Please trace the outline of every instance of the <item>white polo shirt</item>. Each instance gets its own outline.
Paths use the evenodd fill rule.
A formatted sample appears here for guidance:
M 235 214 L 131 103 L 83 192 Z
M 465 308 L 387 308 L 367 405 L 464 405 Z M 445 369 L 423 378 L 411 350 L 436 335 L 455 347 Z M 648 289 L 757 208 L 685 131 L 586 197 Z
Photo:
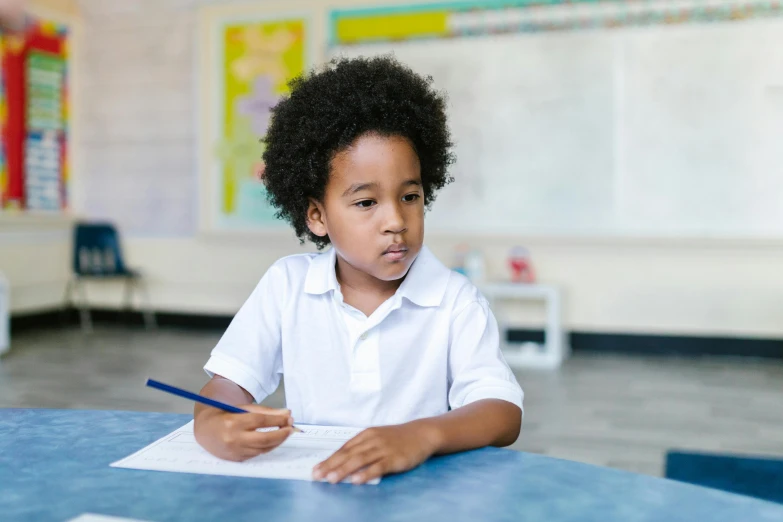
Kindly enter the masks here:
M 246 389 L 259 402 L 276 390 L 283 374 L 287 406 L 298 423 L 363 427 L 394 424 L 437 415 L 481 399 L 501 399 L 522 407 L 523 392 L 500 352 L 497 323 L 485 300 L 467 278 L 447 268 L 424 246 L 396 293 L 369 316 L 344 303 L 335 272 L 335 252 L 297 255 L 280 259 L 266 273 L 218 343 L 204 368 L 209 375 L 220 374 Z

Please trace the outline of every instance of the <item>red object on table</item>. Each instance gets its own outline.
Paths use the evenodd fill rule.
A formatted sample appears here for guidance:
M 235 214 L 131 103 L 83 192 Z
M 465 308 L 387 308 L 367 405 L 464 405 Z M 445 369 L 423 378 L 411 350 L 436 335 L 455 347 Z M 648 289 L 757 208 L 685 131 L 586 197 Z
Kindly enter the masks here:
M 511 252 L 509 258 L 509 265 L 511 269 L 512 277 L 511 276 L 512 282 L 519 283 L 527 283 L 529 284 L 535 282 L 535 276 L 529 252 L 527 249 L 520 247 L 515 247 Z

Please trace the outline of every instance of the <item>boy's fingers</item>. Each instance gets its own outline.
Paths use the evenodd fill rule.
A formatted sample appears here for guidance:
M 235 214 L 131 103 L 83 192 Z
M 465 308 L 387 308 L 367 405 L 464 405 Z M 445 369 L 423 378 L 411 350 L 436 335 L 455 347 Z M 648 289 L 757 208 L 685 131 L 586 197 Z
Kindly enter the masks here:
M 359 445 L 348 449 L 344 448 L 340 449 L 327 459 L 316 466 L 313 471 L 313 479 L 320 480 L 326 479 L 328 475 L 344 464 L 350 459 L 356 455 L 372 450 L 374 447 L 371 442 Z
M 325 478 L 331 483 L 337 483 L 342 481 L 354 473 L 381 460 L 383 454 L 380 450 L 374 449 L 370 449 L 365 451 L 355 453 L 342 464 L 332 471 L 327 474 Z
M 272 449 L 283 443 L 293 432 L 293 428 L 287 427 L 278 430 L 263 432 L 259 432 L 253 431 L 243 434 L 240 440 L 243 446 L 257 450 L 263 450 Z
M 237 418 L 237 422 L 241 429 L 248 430 L 254 430 L 260 428 L 280 427 L 281 428 L 287 427 L 291 424 L 290 415 L 262 414 L 263 413 L 247 413 L 245 414 L 236 414 Z
M 383 476 L 386 471 L 386 466 L 385 461 L 381 460 L 381 461 L 376 462 L 360 472 L 353 474 L 351 481 L 355 484 L 364 484 L 375 479 Z
M 364 430 L 349 440 L 341 447 L 339 451 L 347 450 L 364 443 L 370 439 L 372 433 L 368 430 Z
M 314 467 L 313 476 L 316 480 L 321 480 L 326 478 L 326 476 L 336 468 L 342 464 L 354 454 L 350 449 L 341 448 L 325 460 Z
M 243 405 L 238 407 L 252 413 L 258 413 L 276 415 L 291 415 L 291 410 L 283 408 L 279 409 L 253 404 Z
M 324 469 L 329 468 L 330 470 L 338 465 L 337 462 L 341 462 L 348 456 L 350 452 L 355 451 L 360 445 L 364 450 L 374 445 L 369 430 L 364 430 L 343 444 L 334 454 L 324 461 L 316 466 L 314 470 Z

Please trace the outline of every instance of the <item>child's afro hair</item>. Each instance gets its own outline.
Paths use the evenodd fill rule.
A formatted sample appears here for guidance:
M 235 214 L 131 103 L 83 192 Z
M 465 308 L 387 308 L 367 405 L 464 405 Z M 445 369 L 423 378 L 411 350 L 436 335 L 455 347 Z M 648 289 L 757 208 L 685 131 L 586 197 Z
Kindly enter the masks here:
M 361 136 L 369 133 L 406 138 L 412 145 L 420 161 L 425 209 L 435 200 L 436 192 L 452 180 L 448 173 L 449 166 L 454 162 L 453 146 L 447 124 L 445 95 L 433 89 L 431 78 L 418 75 L 391 56 L 373 58 L 335 59 L 321 69 L 289 82 L 290 96 L 278 103 L 272 110 L 272 119 L 265 138 L 264 169 L 263 179 L 270 203 L 277 209 L 277 216 L 290 222 L 302 243 L 308 238 L 320 249 L 329 244 L 329 238 L 316 236 L 308 229 L 306 216 L 310 197 L 322 202 L 329 175 L 331 160 Z

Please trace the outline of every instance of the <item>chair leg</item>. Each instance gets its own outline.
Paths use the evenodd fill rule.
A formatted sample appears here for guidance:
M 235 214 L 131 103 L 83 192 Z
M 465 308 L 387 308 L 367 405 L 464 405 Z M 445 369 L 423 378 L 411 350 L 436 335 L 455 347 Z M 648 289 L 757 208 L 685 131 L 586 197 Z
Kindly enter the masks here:
M 89 309 L 87 298 L 86 289 L 83 281 L 78 278 L 74 279 L 74 285 L 79 296 L 79 308 L 81 327 L 84 333 L 92 333 L 93 329 L 92 326 L 91 315 Z
M 122 314 L 123 321 L 127 319 L 127 315 L 133 310 L 133 294 L 134 286 L 137 282 L 131 277 L 125 278 L 124 292 Z
M 148 330 L 157 328 L 157 323 L 150 296 L 146 283 L 142 280 L 138 280 L 137 283 L 144 299 L 143 312 L 145 326 Z
M 65 290 L 63 299 L 65 308 L 72 306 L 72 294 L 74 281 L 75 277 L 73 277 L 68 280 Z
M 70 310 L 73 305 L 73 288 L 74 284 L 75 276 L 72 276 L 67 282 L 64 294 L 63 301 L 63 308 L 60 317 L 61 324 L 65 324 L 65 319 L 70 317 Z

